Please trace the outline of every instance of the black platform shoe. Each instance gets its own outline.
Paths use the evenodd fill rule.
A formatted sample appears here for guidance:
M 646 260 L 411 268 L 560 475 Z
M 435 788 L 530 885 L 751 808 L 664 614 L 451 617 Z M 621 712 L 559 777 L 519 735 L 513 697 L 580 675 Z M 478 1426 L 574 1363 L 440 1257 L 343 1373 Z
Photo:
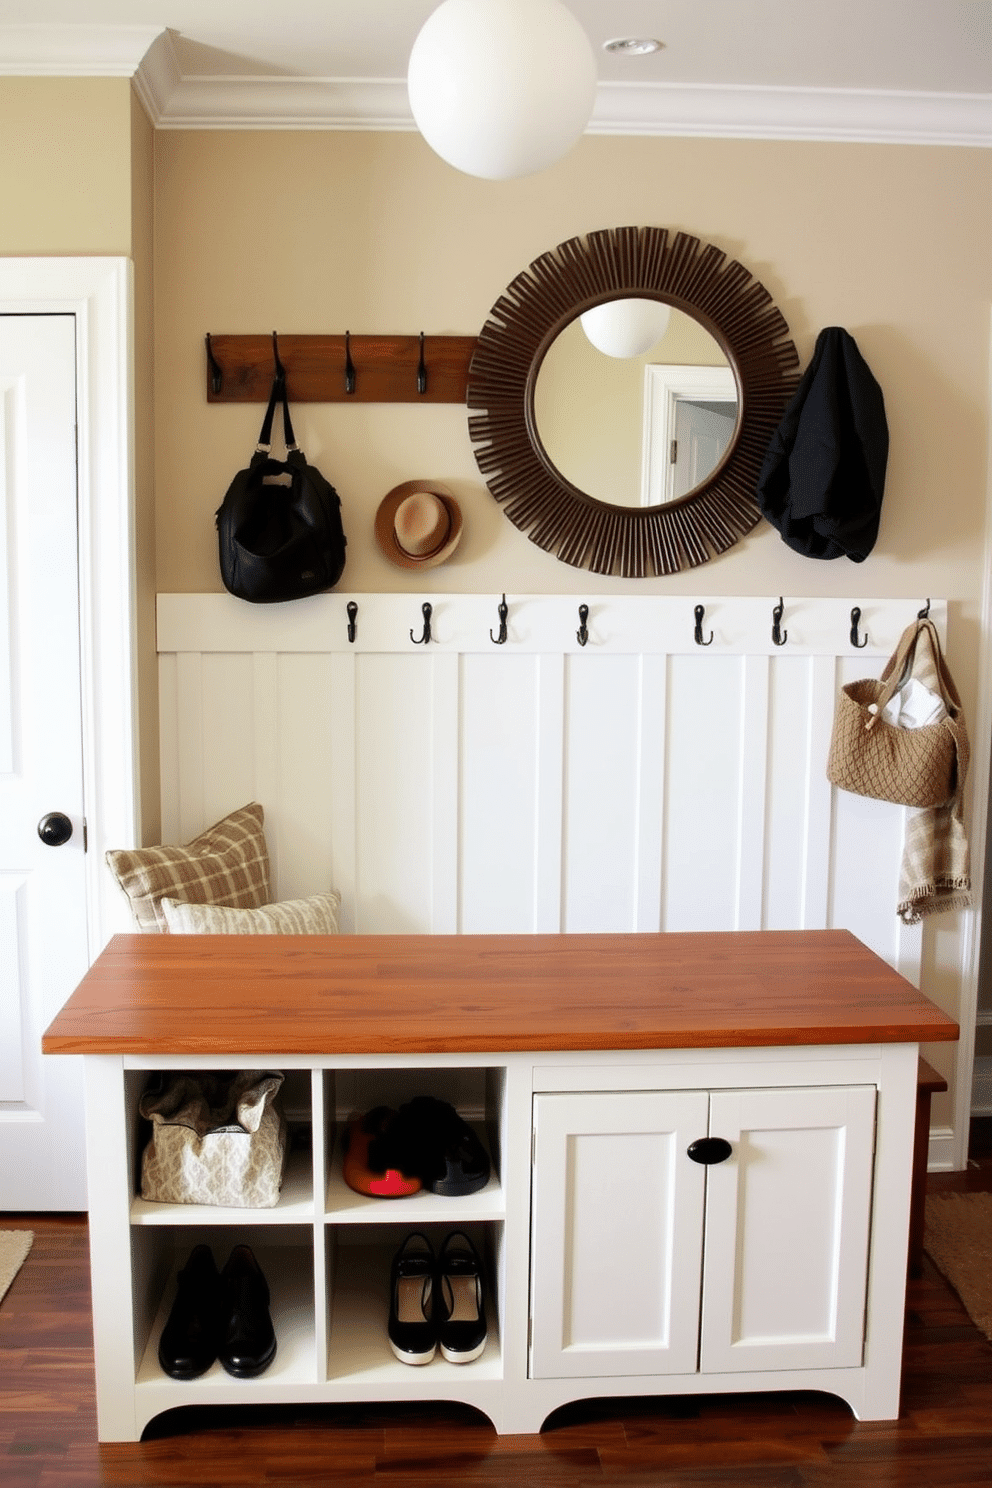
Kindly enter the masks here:
M 269 1311 L 270 1296 L 268 1284 L 250 1248 L 239 1244 L 233 1249 L 220 1277 L 221 1312 L 217 1356 L 224 1369 L 235 1378 L 255 1378 L 271 1364 L 276 1352 L 276 1339 Z
M 434 1304 L 435 1255 L 429 1240 L 422 1233 L 416 1232 L 409 1235 L 393 1258 L 391 1269 L 390 1307 L 388 1325 L 388 1336 L 393 1353 L 403 1363 L 417 1365 L 428 1364 L 435 1355 L 437 1343 Z
M 159 1341 L 158 1358 L 163 1371 L 171 1377 L 180 1380 L 194 1379 L 207 1371 L 216 1359 L 219 1315 L 220 1279 L 211 1251 L 204 1243 L 195 1247 L 177 1278 L 177 1295 Z
M 453 1232 L 444 1240 L 437 1262 L 438 1294 L 436 1304 L 438 1337 L 443 1357 L 452 1363 L 461 1364 L 473 1361 L 482 1354 L 486 1346 L 487 1334 L 482 1267 L 478 1254 L 468 1237 L 460 1232 Z

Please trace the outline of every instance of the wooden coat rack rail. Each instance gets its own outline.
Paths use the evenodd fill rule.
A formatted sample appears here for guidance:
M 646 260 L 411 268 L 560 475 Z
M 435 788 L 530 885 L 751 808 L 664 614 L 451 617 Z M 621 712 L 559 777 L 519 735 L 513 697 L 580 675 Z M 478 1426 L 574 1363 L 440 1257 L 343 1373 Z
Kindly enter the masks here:
M 469 367 L 478 338 L 471 336 L 426 335 L 401 336 L 345 335 L 208 334 L 206 338 L 206 386 L 208 402 L 268 402 L 275 368 L 275 349 L 285 372 L 290 402 L 394 402 L 465 403 Z

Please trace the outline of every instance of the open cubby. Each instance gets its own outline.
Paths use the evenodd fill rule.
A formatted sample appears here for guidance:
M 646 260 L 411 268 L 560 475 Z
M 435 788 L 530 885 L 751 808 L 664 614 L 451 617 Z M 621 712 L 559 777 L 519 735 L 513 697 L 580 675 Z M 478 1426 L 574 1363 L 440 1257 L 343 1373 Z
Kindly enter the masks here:
M 505 1071 L 499 1067 L 411 1067 L 331 1069 L 324 1074 L 325 1145 L 326 1163 L 325 1215 L 328 1223 L 391 1223 L 399 1219 L 397 1207 L 402 1207 L 403 1222 L 409 1226 L 436 1223 L 466 1222 L 501 1217 L 504 1211 L 501 1171 L 502 1135 L 505 1119 Z M 399 1199 L 387 1199 L 359 1194 L 346 1185 L 343 1175 L 344 1141 L 350 1116 L 383 1105 L 395 1110 L 420 1094 L 448 1102 L 473 1127 L 490 1156 L 492 1171 L 487 1185 L 477 1193 L 460 1197 L 445 1197 L 424 1191 Z
M 287 1129 L 286 1162 L 278 1204 L 271 1209 L 251 1210 L 201 1205 L 178 1205 L 146 1200 L 141 1197 L 141 1156 L 152 1133 L 152 1123 L 141 1117 L 138 1109 L 141 1096 L 156 1070 L 128 1070 L 125 1083 L 125 1097 L 128 1113 L 129 1168 L 132 1176 L 131 1224 L 156 1226 L 209 1224 L 238 1225 L 250 1214 L 254 1224 L 310 1223 L 315 1217 L 314 1198 L 312 1084 L 309 1071 L 298 1069 L 284 1071 L 284 1082 L 278 1097 L 286 1119 Z M 170 1066 L 170 1073 L 180 1066 Z
M 331 1382 L 345 1379 L 404 1386 L 416 1382 L 428 1398 L 446 1395 L 466 1378 L 494 1380 L 502 1377 L 499 1314 L 502 1225 L 493 1224 L 400 1223 L 398 1214 L 394 1223 L 376 1226 L 374 1232 L 358 1224 L 326 1227 L 326 1272 L 328 1279 L 327 1380 Z M 441 1358 L 440 1350 L 430 1365 L 414 1368 L 395 1359 L 388 1340 L 387 1326 L 390 1297 L 390 1269 L 393 1256 L 413 1228 L 427 1235 L 437 1252 L 447 1234 L 456 1227 L 468 1234 L 483 1261 L 487 1307 L 488 1337 L 483 1356 L 467 1365 L 454 1365 Z
M 205 1401 L 221 1387 L 251 1386 L 255 1381 L 233 1381 L 216 1361 L 206 1373 L 190 1383 L 173 1380 L 162 1371 L 157 1354 L 159 1339 L 176 1294 L 176 1276 L 197 1244 L 208 1244 L 221 1271 L 234 1245 L 245 1244 L 251 1248 L 268 1283 L 271 1297 L 270 1309 L 277 1338 L 277 1355 L 264 1377 L 269 1385 L 313 1383 L 317 1376 L 315 1338 L 314 1272 L 311 1231 L 303 1226 L 204 1224 L 198 1220 L 195 1224 L 148 1227 L 134 1231 L 132 1242 L 137 1386 L 156 1384 Z

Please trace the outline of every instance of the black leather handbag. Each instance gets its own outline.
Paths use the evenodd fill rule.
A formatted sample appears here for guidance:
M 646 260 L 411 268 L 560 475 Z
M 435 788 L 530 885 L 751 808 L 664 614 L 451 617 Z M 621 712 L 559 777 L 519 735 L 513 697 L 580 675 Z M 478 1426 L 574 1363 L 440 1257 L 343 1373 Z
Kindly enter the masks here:
M 252 603 L 279 602 L 302 598 L 334 587 L 344 570 L 346 546 L 339 495 L 296 445 L 291 422 L 284 373 L 275 377 L 257 448 L 248 468 L 237 472 L 216 514 L 221 575 L 228 592 Z M 285 462 L 270 458 L 271 436 L 276 403 L 282 401 L 286 454 Z

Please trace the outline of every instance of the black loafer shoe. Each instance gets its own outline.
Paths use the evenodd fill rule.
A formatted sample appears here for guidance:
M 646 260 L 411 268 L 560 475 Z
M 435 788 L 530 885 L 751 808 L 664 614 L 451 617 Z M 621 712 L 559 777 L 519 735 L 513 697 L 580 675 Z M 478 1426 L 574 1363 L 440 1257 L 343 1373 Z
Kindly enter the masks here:
M 255 1378 L 271 1364 L 276 1352 L 276 1339 L 269 1311 L 270 1296 L 268 1285 L 252 1252 L 245 1244 L 233 1249 L 221 1275 L 221 1322 L 217 1356 L 224 1369 L 235 1378 Z
M 177 1294 L 159 1341 L 158 1358 L 163 1371 L 171 1377 L 180 1380 L 193 1380 L 207 1371 L 217 1356 L 218 1307 L 220 1294 L 220 1279 L 210 1248 L 202 1244 L 195 1247 L 177 1278 Z
M 488 1154 L 473 1130 L 449 1103 L 427 1096 L 418 1096 L 400 1107 L 399 1118 L 404 1127 L 412 1155 L 410 1159 L 419 1175 L 425 1188 L 441 1196 L 465 1196 L 484 1188 L 489 1179 L 491 1168 Z
M 435 1254 L 428 1240 L 422 1233 L 416 1232 L 408 1236 L 392 1260 L 388 1336 L 393 1353 L 403 1363 L 417 1365 L 428 1364 L 435 1355 L 437 1343 L 434 1303 Z
M 477 1358 L 485 1351 L 487 1331 L 481 1261 L 472 1243 L 462 1232 L 454 1232 L 446 1238 L 438 1258 L 438 1337 L 443 1357 L 452 1363 L 465 1364 Z

